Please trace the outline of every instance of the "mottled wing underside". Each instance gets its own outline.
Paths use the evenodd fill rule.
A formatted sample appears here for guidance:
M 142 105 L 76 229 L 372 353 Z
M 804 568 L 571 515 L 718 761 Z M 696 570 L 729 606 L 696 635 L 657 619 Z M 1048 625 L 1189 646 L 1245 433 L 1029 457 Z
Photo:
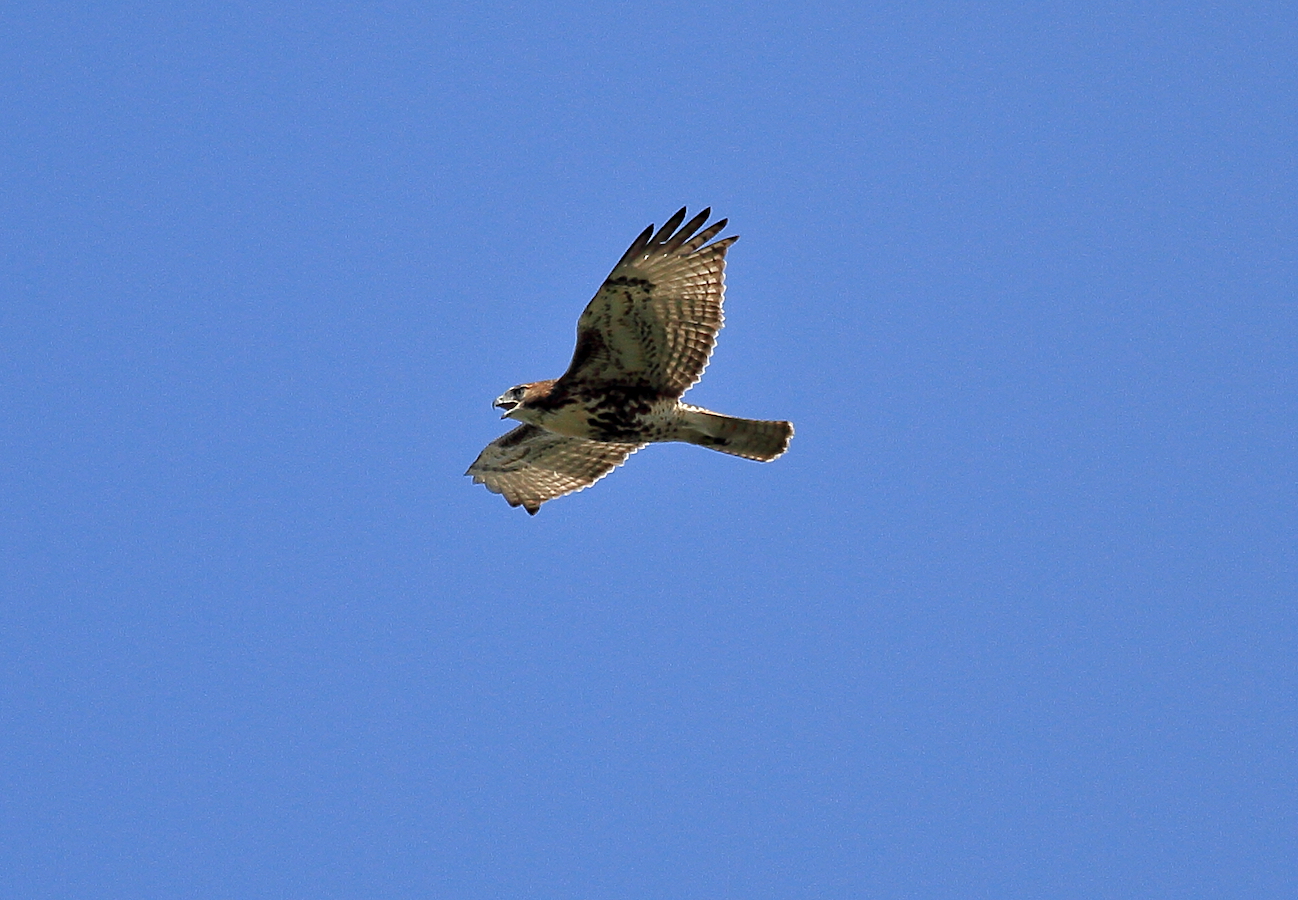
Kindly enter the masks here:
M 702 377 L 723 321 L 724 269 L 726 251 L 738 237 L 729 237 L 704 246 L 727 225 L 724 219 L 698 232 L 711 213 L 705 210 L 680 228 L 686 209 L 682 209 L 655 233 L 652 226 L 640 235 L 617 264 L 579 319 L 577 345 L 572 362 L 560 382 L 639 384 L 657 389 L 665 395 L 678 397 Z
M 512 507 L 522 505 L 530 514 L 535 514 L 544 502 L 588 487 L 610 472 L 645 444 L 599 442 L 555 434 L 525 423 L 487 445 L 466 473 L 492 491 L 503 495 Z

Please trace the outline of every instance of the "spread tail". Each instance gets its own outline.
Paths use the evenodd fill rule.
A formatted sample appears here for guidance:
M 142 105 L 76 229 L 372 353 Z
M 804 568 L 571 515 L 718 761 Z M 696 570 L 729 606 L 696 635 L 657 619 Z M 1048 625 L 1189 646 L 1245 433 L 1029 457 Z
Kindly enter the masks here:
M 764 462 L 774 460 L 786 451 L 794 432 L 792 424 L 786 421 L 767 421 L 732 417 L 681 404 L 678 431 L 673 439 L 710 448 L 725 453 Z

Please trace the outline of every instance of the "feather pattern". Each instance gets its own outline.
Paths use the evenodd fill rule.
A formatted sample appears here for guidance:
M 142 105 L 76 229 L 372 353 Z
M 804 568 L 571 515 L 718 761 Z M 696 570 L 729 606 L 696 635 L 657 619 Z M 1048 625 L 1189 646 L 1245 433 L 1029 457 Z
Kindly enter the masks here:
M 654 233 L 652 226 L 640 235 L 617 264 L 579 319 L 577 348 L 569 368 L 557 386 L 561 392 L 574 382 L 608 381 L 654 388 L 663 396 L 679 397 L 700 379 L 713 350 L 723 319 L 725 254 L 738 237 L 729 237 L 707 245 L 727 224 L 724 218 L 695 235 L 711 214 L 708 208 L 681 227 L 685 212 L 682 208 Z
M 645 444 L 600 442 L 555 434 L 533 425 L 523 424 L 487 445 L 466 473 L 495 493 L 502 494 L 511 506 L 521 506 L 534 515 L 544 502 L 588 487 L 623 463 L 628 456 L 641 448 Z

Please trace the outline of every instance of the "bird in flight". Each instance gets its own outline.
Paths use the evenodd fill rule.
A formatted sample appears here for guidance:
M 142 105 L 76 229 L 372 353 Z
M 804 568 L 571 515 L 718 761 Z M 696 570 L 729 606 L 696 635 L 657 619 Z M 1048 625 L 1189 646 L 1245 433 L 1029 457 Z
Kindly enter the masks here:
M 725 256 L 737 235 L 710 242 L 727 224 L 726 218 L 700 230 L 712 212 L 708 208 L 682 226 L 687 211 L 683 207 L 655 232 L 652 224 L 632 243 L 578 319 L 576 348 L 567 371 L 560 378 L 516 385 L 493 401 L 503 416 L 524 423 L 487 445 L 465 474 L 534 516 L 544 502 L 590 486 L 650 442 L 688 442 L 752 460 L 770 461 L 785 453 L 794 432 L 791 422 L 756 420 L 726 416 L 680 402 L 681 396 L 702 377 L 722 325 Z

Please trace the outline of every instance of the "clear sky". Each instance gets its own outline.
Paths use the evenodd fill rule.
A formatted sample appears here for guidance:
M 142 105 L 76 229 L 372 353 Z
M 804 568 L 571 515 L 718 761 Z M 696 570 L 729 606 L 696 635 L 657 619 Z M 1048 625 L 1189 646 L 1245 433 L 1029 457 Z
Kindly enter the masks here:
M 18 1 L 0 13 L 0 896 L 18 898 L 1286 898 L 1298 895 L 1298 302 L 1298 13 L 1292 3 L 707 3 L 41 4 Z M 559 375 L 569 360 L 578 313 L 636 233 L 685 205 L 731 218 L 726 330 L 692 403 L 797 424 L 790 453 L 766 466 L 683 445 L 650 446 L 597 486 L 525 515 L 461 474 L 505 427 L 490 402 L 511 384 Z

